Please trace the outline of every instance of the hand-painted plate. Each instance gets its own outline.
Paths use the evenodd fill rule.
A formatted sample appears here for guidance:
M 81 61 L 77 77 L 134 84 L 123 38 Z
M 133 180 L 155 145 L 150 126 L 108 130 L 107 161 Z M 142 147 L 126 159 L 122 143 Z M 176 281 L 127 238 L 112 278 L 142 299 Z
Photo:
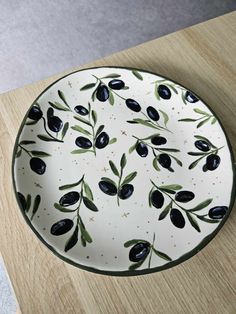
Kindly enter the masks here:
M 117 275 L 137 275 L 161 270 L 174 266 L 195 254 L 210 241 L 224 223 L 231 210 L 235 194 L 234 181 L 233 158 L 229 143 L 219 121 L 213 112 L 194 94 L 178 84 L 168 79 L 146 71 L 114 67 L 103 67 L 84 70 L 72 73 L 60 79 L 47 88 L 35 101 L 30 108 L 22 124 L 16 141 L 13 160 L 14 187 L 21 210 L 27 222 L 35 233 L 57 256 L 70 263 L 84 269 L 104 274 Z

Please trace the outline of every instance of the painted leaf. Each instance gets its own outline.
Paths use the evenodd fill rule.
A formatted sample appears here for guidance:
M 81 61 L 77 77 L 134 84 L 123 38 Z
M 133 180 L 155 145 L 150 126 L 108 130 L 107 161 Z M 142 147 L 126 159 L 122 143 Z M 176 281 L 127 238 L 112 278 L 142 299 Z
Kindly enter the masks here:
M 126 247 L 127 248 L 140 242 L 147 242 L 145 240 L 141 239 L 134 239 L 130 240 L 124 243 L 124 247 Z
M 165 188 L 163 188 L 159 187 L 160 190 L 165 192 L 169 194 L 175 194 L 176 192 L 172 190 Z
M 216 219 L 211 219 L 201 216 L 198 215 L 197 217 L 199 217 L 197 218 L 205 222 L 210 223 L 218 223 L 221 221 Z
M 85 181 L 84 183 L 84 190 L 87 197 L 92 201 L 93 201 L 93 194 L 89 186 Z
M 80 88 L 80 92 L 81 91 L 87 90 L 93 88 L 96 84 L 97 83 L 89 83 Z
M 178 165 L 182 167 L 183 164 L 182 163 L 178 158 L 172 155 L 168 155 L 175 160 Z
M 105 181 L 112 184 L 117 187 L 117 184 L 111 179 L 107 177 L 102 177 L 101 180 L 104 181 Z
M 160 100 L 160 97 L 157 90 L 158 85 L 157 82 L 154 86 L 154 94 L 157 100 Z
M 196 160 L 190 164 L 189 169 L 193 169 L 198 163 L 202 158 L 201 156 L 200 158 Z
M 97 89 L 97 87 L 93 92 L 91 96 L 92 101 L 94 102 Z M 99 83 L 98 87 L 100 85 Z
M 63 92 L 60 90 L 58 90 L 58 94 L 60 98 L 68 108 L 70 108 L 67 102 Z
M 91 243 L 92 243 L 92 239 L 90 235 L 87 230 L 86 230 L 82 224 L 80 224 L 80 229 L 82 236 L 86 242 Z
M 94 124 L 95 125 L 96 125 L 97 119 L 97 114 L 95 110 L 92 110 L 92 117 Z
M 166 254 L 157 250 L 154 248 L 153 249 L 154 253 L 161 258 L 168 261 L 172 261 L 172 259 Z
M 180 150 L 178 149 L 166 148 L 162 148 L 159 150 L 166 152 L 180 152 Z
M 71 110 L 61 104 L 57 102 L 52 103 L 54 102 L 49 102 L 50 106 L 54 108 L 55 109 L 63 111 L 69 111 Z
M 129 270 L 134 270 L 138 268 L 143 264 L 146 259 L 148 255 L 144 258 L 144 259 L 136 263 L 134 263 L 129 266 Z
M 82 118 L 78 116 L 74 116 L 75 119 L 79 121 L 92 127 L 92 124 L 88 121 L 87 120 Z
M 67 132 L 69 127 L 69 123 L 67 121 L 64 125 L 63 129 L 62 130 L 62 138 L 61 136 L 62 140 L 63 140 Z
M 108 101 L 109 100 L 110 105 L 114 105 L 114 97 L 112 92 L 110 89 L 109 97 Z
M 183 90 L 182 89 L 181 96 L 182 100 L 186 106 L 187 102 L 185 98 Z
M 72 209 L 66 208 L 57 203 L 54 203 L 54 207 L 58 210 L 62 212 L 69 212 L 67 213 L 72 212 L 73 212 L 77 210 L 78 209 Z
M 176 191 L 181 189 L 184 188 L 180 185 L 176 184 L 173 184 L 169 185 L 162 185 L 158 187 L 172 190 Z
M 23 140 L 18 144 L 21 145 L 27 145 L 34 144 L 37 142 L 33 141 Z
M 155 158 L 153 159 L 153 163 L 152 163 L 155 170 L 160 171 L 160 169 L 158 165 L 158 160 L 159 159 Z
M 153 125 L 149 120 L 144 120 L 139 118 L 135 118 L 134 120 L 133 118 L 133 121 L 142 125 L 144 125 L 155 129 L 159 129 L 158 126 Z
M 24 124 L 27 125 L 33 125 L 38 124 L 36 123 L 40 120 L 31 120 L 33 121 L 28 121 Z
M 94 151 L 93 150 L 83 149 L 78 149 L 74 150 L 70 153 L 73 154 L 81 154 L 89 152 L 94 153 Z
M 188 152 L 188 155 L 195 156 L 201 156 L 205 155 L 205 153 L 195 152 Z
M 158 220 L 163 220 L 168 214 L 172 206 L 172 202 L 170 202 L 164 209 L 160 214 Z
M 207 116 L 209 116 L 209 113 L 206 112 L 200 109 L 196 108 L 194 108 L 194 111 L 197 113 Z
M 141 74 L 136 70 L 132 70 L 132 74 L 137 78 L 140 80 L 143 80 L 143 78 Z
M 29 152 L 31 153 L 31 154 L 36 157 L 47 157 L 51 156 L 51 155 L 47 153 L 42 151 L 33 150 Z
M 113 138 L 109 140 L 109 145 L 113 144 L 117 142 L 117 138 Z
M 121 75 L 114 73 L 112 73 L 106 76 L 102 77 L 102 79 L 107 78 L 119 78 Z
M 95 138 L 102 132 L 105 126 L 104 125 L 100 125 L 97 130 L 96 135 L 95 133 Z
M 109 163 L 111 169 L 114 174 L 119 177 L 119 172 L 117 168 L 113 162 L 113 161 L 110 160 Z
M 55 139 L 50 137 L 46 135 L 40 134 L 38 134 L 37 137 L 42 140 L 48 142 L 52 142 L 57 141 Z
M 87 135 L 91 135 L 91 133 L 78 125 L 75 125 L 70 128 L 72 129 L 79 132 L 84 134 Z
M 65 185 L 59 187 L 59 190 L 63 190 L 72 188 L 73 187 L 77 186 L 82 182 L 83 178 L 83 176 L 80 180 L 74 183 Z
M 32 220 L 38 209 L 41 201 L 41 196 L 39 195 L 37 195 L 34 200 L 33 208 L 32 212 L 31 219 Z
M 28 194 L 26 200 L 26 206 L 25 211 L 28 212 L 31 206 L 31 196 L 32 195 Z
M 129 149 L 129 154 L 130 154 L 135 150 L 138 143 L 138 141 L 136 141 L 134 145 L 132 145 Z
M 198 123 L 197 128 L 199 128 L 205 124 L 210 120 L 210 117 L 207 118 Z
M 149 193 L 148 198 L 149 207 L 152 207 L 152 204 L 151 199 L 152 193 L 154 189 L 154 188 L 153 186 Z
M 89 199 L 87 197 L 83 197 L 83 201 L 85 206 L 92 211 L 98 211 L 98 209 L 94 203 Z
M 187 118 L 182 118 L 184 119 L 180 119 L 177 121 L 184 122 L 193 122 L 197 121 L 197 119 Z
M 196 220 L 191 213 L 187 212 L 186 213 L 186 214 L 191 225 L 199 232 L 201 232 L 200 228 Z
M 126 156 L 124 153 L 121 158 L 120 163 L 121 169 L 122 169 L 126 166 L 127 162 Z
M 212 125 L 216 123 L 217 121 L 218 120 L 214 117 L 213 116 L 211 123 Z
M 130 88 L 127 86 L 125 86 L 121 89 L 124 90 L 128 90 Z
M 65 247 L 64 251 L 66 252 L 72 248 L 77 244 L 78 240 L 78 234 L 79 228 L 78 230 L 78 225 L 77 225 L 72 235 L 68 240 L 65 245 Z
M 133 120 L 128 120 L 125 122 L 132 124 L 138 124 L 138 122 Z
M 170 89 L 174 91 L 174 93 L 178 94 L 178 92 L 174 86 L 170 84 L 166 84 Z
M 22 150 L 23 149 L 19 149 L 15 156 L 15 158 L 19 158 L 21 156 Z
M 136 177 L 137 173 L 135 170 L 134 172 L 133 172 L 126 176 L 122 184 L 122 185 L 127 184 L 130 182 Z
M 165 111 L 159 110 L 161 113 L 163 117 L 165 126 L 166 126 L 169 120 L 169 118 L 167 114 L 168 113 L 163 112 Z
M 211 204 L 211 203 L 213 199 L 211 198 L 212 199 L 208 199 L 202 202 L 193 208 L 188 211 L 193 212 L 195 212 L 200 210 L 206 207 L 210 204 Z

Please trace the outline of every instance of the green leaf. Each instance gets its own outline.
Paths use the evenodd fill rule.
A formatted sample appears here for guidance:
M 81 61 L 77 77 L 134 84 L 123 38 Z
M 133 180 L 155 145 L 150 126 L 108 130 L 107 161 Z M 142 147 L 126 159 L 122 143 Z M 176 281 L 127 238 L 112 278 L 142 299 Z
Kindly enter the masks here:
M 80 92 L 81 91 L 87 90 L 93 88 L 96 84 L 97 83 L 89 83 L 80 88 Z
M 80 224 L 80 228 L 81 234 L 83 238 L 86 242 L 91 243 L 93 242 L 91 237 L 87 230 Z
M 138 122 L 133 120 L 128 120 L 125 122 L 132 124 L 138 124 Z
M 180 119 L 177 121 L 184 122 L 193 122 L 197 121 L 197 119 L 187 118 L 183 118 L 185 119 Z
M 96 125 L 97 119 L 97 114 L 95 110 L 92 110 L 92 117 L 94 124 L 95 125 Z
M 79 121 L 92 127 L 92 124 L 88 121 L 87 120 L 82 118 L 78 116 L 74 116 L 75 119 Z
M 124 86 L 121 90 L 128 90 L 130 88 L 128 86 Z
M 96 135 L 95 133 L 95 138 L 102 132 L 105 126 L 104 125 L 100 125 L 97 130 Z
M 84 183 L 84 187 L 85 193 L 89 200 L 90 199 L 92 202 L 93 200 L 93 194 L 89 186 L 85 181 Z
M 62 212 L 73 212 L 77 210 L 78 209 L 72 209 L 74 210 L 67 208 L 66 208 L 57 203 L 54 203 L 54 207 L 58 210 Z
M 109 100 L 108 98 L 110 105 L 114 105 L 114 97 L 112 92 L 110 88 L 109 96 Z
M 155 170 L 160 171 L 160 169 L 158 165 L 158 160 L 159 159 L 155 158 L 153 159 L 153 163 L 152 163 Z
M 154 94 L 158 101 L 159 99 L 160 101 L 160 97 L 157 90 L 158 85 L 157 82 L 154 86 Z
M 75 125 L 70 128 L 72 129 L 79 132 L 84 134 L 87 135 L 91 135 L 91 133 L 78 125 Z
M 74 183 L 65 185 L 59 187 L 59 190 L 63 190 L 72 188 L 73 187 L 77 186 L 82 182 L 83 178 L 83 176 L 80 180 Z
M 172 155 L 168 155 L 172 157 L 170 158 L 173 158 L 176 162 L 178 165 L 182 167 L 183 164 L 182 163 L 179 159 Z
M 134 145 L 132 145 L 129 149 L 129 154 L 130 154 L 135 150 L 138 143 L 138 141 L 136 141 Z
M 100 83 L 97 87 L 97 88 L 95 88 L 91 96 L 92 101 L 94 102 L 97 90 L 100 85 L 102 84 Z
M 165 126 L 166 126 L 169 120 L 169 118 L 167 114 L 168 113 L 163 112 L 165 111 L 159 110 L 161 113 L 163 117 Z
M 19 158 L 21 156 L 22 150 L 23 149 L 19 149 L 15 156 L 15 158 Z
M 158 126 L 156 126 L 152 124 L 151 123 L 149 120 L 144 120 L 139 118 L 136 118 L 132 120 L 136 123 L 140 123 L 139 124 L 147 126 L 155 129 L 159 129 Z
M 25 211 L 28 212 L 31 206 L 31 196 L 32 195 L 28 194 L 26 200 L 26 206 Z
M 71 110 L 61 104 L 57 102 L 51 103 L 53 102 L 49 102 L 50 106 L 54 108 L 55 109 L 63 111 L 69 111 Z
M 210 117 L 207 118 L 198 123 L 197 128 L 199 128 L 205 124 L 210 120 Z
M 205 222 L 210 223 L 219 223 L 220 221 L 221 220 L 213 219 L 209 219 L 205 217 L 197 215 L 197 218 Z
M 20 142 L 19 145 L 27 145 L 34 144 L 37 142 L 33 141 L 24 140 Z
M 124 169 L 125 165 L 126 167 L 127 161 L 126 156 L 127 155 L 123 154 L 120 161 L 120 165 L 121 169 Z
M 48 142 L 52 142 L 57 141 L 55 139 L 50 137 L 46 135 L 40 134 L 38 134 L 37 137 L 42 140 Z
M 63 129 L 62 130 L 62 138 L 61 136 L 62 140 L 63 140 L 67 132 L 69 127 L 69 123 L 67 121 L 64 125 Z
M 81 154 L 89 152 L 94 153 L 94 151 L 93 150 L 85 149 L 77 149 L 72 151 L 71 150 L 71 154 Z
M 142 80 L 143 80 L 143 78 L 141 74 L 137 71 L 136 70 L 132 70 L 132 73 L 137 79 Z
M 168 214 L 172 206 L 172 202 L 170 202 L 164 209 L 160 214 L 158 220 L 163 220 Z
M 174 91 L 174 93 L 178 94 L 178 92 L 173 85 L 169 84 L 166 84 L 168 87 Z
M 149 192 L 148 199 L 149 207 L 152 207 L 152 204 L 151 199 L 152 193 L 154 189 L 154 187 L 152 187 L 152 188 Z
M 98 212 L 98 209 L 94 203 L 88 198 L 87 197 L 83 197 L 83 201 L 85 206 L 89 209 L 96 212 L 97 210 Z
M 166 148 L 162 148 L 159 150 L 167 152 L 180 152 L 180 150 L 178 149 Z
M 147 242 L 145 240 L 141 239 L 133 239 L 131 240 L 130 240 L 124 243 L 124 247 L 127 248 L 140 242 Z
M 101 180 L 104 181 L 105 181 L 112 184 L 117 187 L 116 183 L 111 179 L 106 177 L 102 177 Z
M 184 188 L 180 185 L 176 184 L 173 184 L 169 185 L 162 185 L 158 187 L 172 190 L 176 191 L 181 189 Z
M 33 121 L 28 121 L 24 124 L 27 125 L 33 125 L 37 124 L 37 123 L 39 120 L 34 121 L 36 120 L 31 120 Z
M 64 93 L 60 90 L 58 90 L 58 94 L 60 98 L 68 108 L 70 108 L 65 98 Z
M 159 187 L 160 190 L 165 192 L 169 194 L 175 194 L 176 192 L 172 190 L 164 188 Z
M 135 170 L 134 172 L 133 172 L 126 176 L 124 180 L 123 181 L 122 185 L 127 184 L 130 182 L 136 177 L 137 173 Z
M 213 116 L 211 123 L 212 125 L 216 123 L 217 121 L 218 120 L 214 117 Z
M 113 144 L 117 142 L 117 138 L 113 138 L 109 140 L 109 145 Z
M 114 163 L 110 160 L 109 163 L 111 169 L 114 174 L 119 177 L 119 172 L 117 168 Z
M 201 156 L 205 155 L 205 153 L 195 152 L 188 152 L 188 155 L 195 156 Z
M 134 270 L 138 268 L 143 264 L 146 259 L 148 255 L 144 258 L 144 259 L 136 263 L 134 263 L 129 266 L 129 270 Z
M 216 146 L 211 143 L 213 142 L 209 142 L 211 141 L 205 137 L 198 135 L 193 136 L 198 139 L 206 141 L 212 148 L 218 148 Z
M 184 95 L 184 93 L 182 89 L 181 96 L 182 100 L 186 106 L 187 103 Z
M 38 209 L 41 201 L 41 196 L 39 195 L 37 195 L 34 200 L 33 208 L 32 212 L 31 219 L 32 220 Z
M 64 251 L 66 252 L 72 248 L 77 244 L 78 240 L 78 234 L 79 228 L 78 230 L 78 225 L 77 225 L 72 235 L 67 241 L 65 245 L 65 247 Z
M 193 169 L 198 163 L 202 158 L 201 156 L 200 158 L 196 160 L 190 164 L 189 169 Z
M 119 78 L 121 75 L 114 73 L 112 73 L 106 76 L 102 77 L 102 79 L 107 78 Z
M 196 108 L 192 109 L 197 113 L 207 116 L 209 116 L 209 113 L 206 112 L 201 110 L 201 109 Z
M 157 250 L 153 247 L 153 250 L 156 255 L 163 259 L 168 261 L 172 261 L 172 259 L 166 254 Z
M 208 199 L 202 202 L 195 207 L 189 210 L 191 212 L 199 211 L 200 210 L 206 207 L 210 204 L 211 204 L 211 203 L 213 199 L 211 198 L 212 199 Z
M 31 154 L 36 157 L 47 157 L 51 156 L 51 155 L 45 152 L 41 151 L 31 150 L 33 151 L 30 151 Z
M 192 215 L 188 212 L 186 210 L 186 214 L 191 225 L 199 232 L 201 232 L 200 228 L 196 220 L 193 216 L 194 215 Z

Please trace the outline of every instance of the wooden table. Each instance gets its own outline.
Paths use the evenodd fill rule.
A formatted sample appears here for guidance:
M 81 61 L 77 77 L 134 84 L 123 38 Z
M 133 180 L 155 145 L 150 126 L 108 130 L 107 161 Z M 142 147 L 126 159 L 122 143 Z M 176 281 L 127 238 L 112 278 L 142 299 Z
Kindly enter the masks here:
M 11 180 L 11 156 L 16 134 L 26 110 L 41 91 L 61 75 L 57 75 L 0 96 L 0 203 L 0 249 L 23 313 L 180 313 L 236 313 L 236 241 L 236 211 L 234 210 L 223 228 L 211 243 L 191 259 L 178 266 L 162 272 L 138 277 L 112 277 L 94 274 L 78 269 L 62 261 L 51 253 L 36 237 L 26 224 L 16 203 Z M 94 62 L 83 67 L 109 65 L 134 67 L 158 72 L 175 80 L 197 93 L 208 103 L 220 118 L 227 132 L 236 153 L 236 108 L 236 12 L 223 16 L 115 54 Z

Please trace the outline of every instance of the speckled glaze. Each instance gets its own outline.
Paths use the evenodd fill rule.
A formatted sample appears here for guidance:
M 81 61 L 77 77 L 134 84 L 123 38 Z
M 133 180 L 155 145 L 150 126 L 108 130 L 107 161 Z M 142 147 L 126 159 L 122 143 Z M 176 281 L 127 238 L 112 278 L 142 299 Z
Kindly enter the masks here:
M 158 75 L 140 70 L 111 67 L 102 67 L 83 70 L 67 75 L 51 85 L 36 99 L 26 115 L 21 127 L 16 141 L 13 159 L 13 178 L 17 199 L 26 221 L 38 236 L 53 252 L 64 260 L 84 269 L 100 273 L 114 275 L 137 275 L 169 268 L 192 256 L 208 243 L 224 223 L 230 212 L 234 198 L 234 182 L 233 159 L 226 136 L 216 116 L 198 97 L 180 85 Z

